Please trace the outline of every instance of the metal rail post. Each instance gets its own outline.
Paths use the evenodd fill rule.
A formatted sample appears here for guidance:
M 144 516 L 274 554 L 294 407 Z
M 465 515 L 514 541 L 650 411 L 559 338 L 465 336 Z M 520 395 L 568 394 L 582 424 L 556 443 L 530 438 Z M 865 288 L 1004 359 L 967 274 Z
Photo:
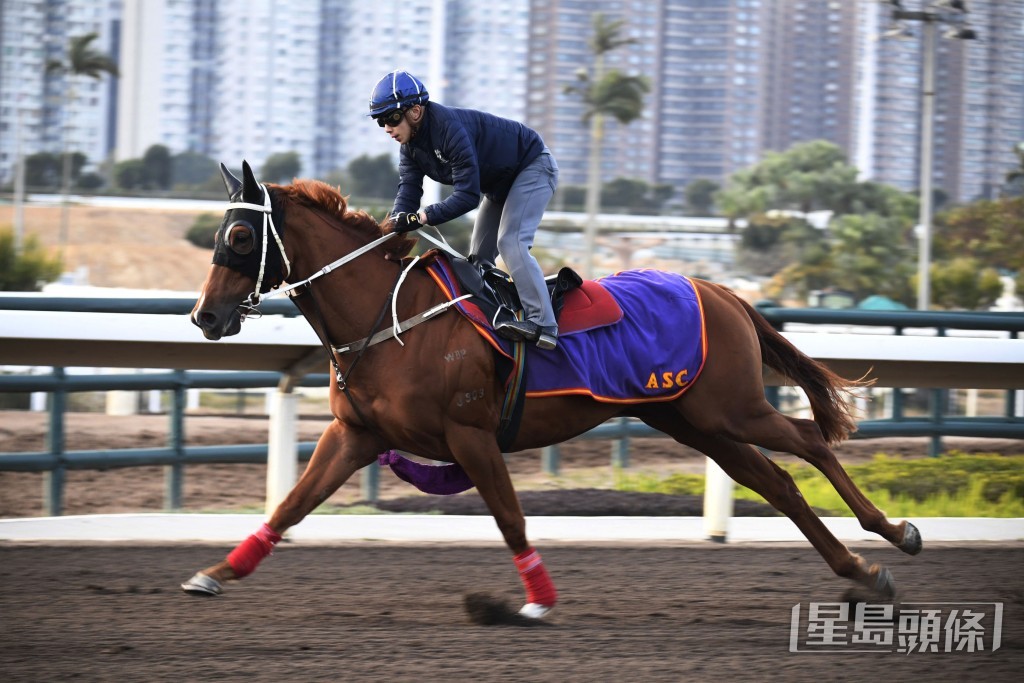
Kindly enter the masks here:
M 45 513 L 49 516 L 59 516 L 63 514 L 63 504 L 64 486 L 66 478 L 65 454 L 65 416 L 67 404 L 67 391 L 63 383 L 66 371 L 61 367 L 53 367 L 53 376 L 56 381 L 56 385 L 50 395 L 49 428 L 46 440 L 47 451 L 55 456 L 57 463 L 52 470 L 45 472 L 43 477 Z
M 169 446 L 174 452 L 174 456 L 177 462 L 165 466 L 164 470 L 165 478 L 165 509 L 169 511 L 181 510 L 182 504 L 183 478 L 184 474 L 184 450 L 185 444 L 184 429 L 185 395 L 187 379 L 184 371 L 179 370 L 174 373 L 179 382 L 172 392 L 172 399 L 169 414 Z
M 611 441 L 611 463 L 613 468 L 628 468 L 630 464 L 628 427 L 628 419 L 624 417 L 616 418 L 616 424 L 619 429 L 619 436 Z
M 558 445 L 551 445 L 543 448 L 541 453 L 542 471 L 553 476 L 558 476 L 560 472 L 560 451 Z

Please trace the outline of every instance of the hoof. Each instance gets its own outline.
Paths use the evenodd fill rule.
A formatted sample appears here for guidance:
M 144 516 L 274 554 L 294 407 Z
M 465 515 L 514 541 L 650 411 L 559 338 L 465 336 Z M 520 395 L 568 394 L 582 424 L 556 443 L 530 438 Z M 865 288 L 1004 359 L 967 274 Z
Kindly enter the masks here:
M 894 598 L 896 593 L 894 580 L 890 571 L 884 567 L 879 567 L 874 574 L 874 585 L 870 587 L 881 597 L 885 599 L 890 600 Z
M 222 592 L 222 587 L 220 583 L 208 575 L 198 572 L 185 583 L 181 584 L 181 588 L 188 594 L 198 596 L 219 596 Z
M 915 555 L 922 551 L 923 544 L 922 539 L 918 530 L 909 520 L 906 524 L 904 535 L 902 540 L 897 547 L 904 552 L 911 555 Z
M 527 603 L 519 610 L 518 614 L 525 617 L 533 619 L 541 619 L 551 611 L 552 607 L 543 605 L 536 603 Z

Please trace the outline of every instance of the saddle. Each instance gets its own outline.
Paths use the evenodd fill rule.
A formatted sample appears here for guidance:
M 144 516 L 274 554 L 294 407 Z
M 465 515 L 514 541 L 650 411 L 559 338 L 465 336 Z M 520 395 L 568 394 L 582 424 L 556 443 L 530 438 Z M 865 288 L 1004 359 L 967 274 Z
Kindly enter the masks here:
M 554 275 L 544 278 L 559 327 L 560 336 L 589 330 L 619 322 L 622 317 L 621 308 L 608 291 L 597 282 L 584 280 L 571 268 L 563 267 Z M 475 256 L 463 259 L 444 254 L 462 291 L 474 295 L 476 304 L 486 313 L 492 327 L 505 320 L 518 318 L 522 313 L 522 306 L 513 281 L 509 275 L 492 264 Z

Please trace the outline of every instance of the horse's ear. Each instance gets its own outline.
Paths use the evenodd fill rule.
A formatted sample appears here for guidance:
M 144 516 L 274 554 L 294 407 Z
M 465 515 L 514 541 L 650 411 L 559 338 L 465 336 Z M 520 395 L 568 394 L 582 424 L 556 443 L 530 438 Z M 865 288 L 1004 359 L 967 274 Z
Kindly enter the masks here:
M 263 204 L 263 192 L 250 166 L 247 161 L 243 160 L 242 171 L 243 169 L 243 180 L 242 184 L 243 190 L 243 198 L 246 202 L 259 204 Z
M 236 178 L 222 162 L 220 168 L 222 177 L 229 199 L 235 195 L 242 186 L 242 181 Z

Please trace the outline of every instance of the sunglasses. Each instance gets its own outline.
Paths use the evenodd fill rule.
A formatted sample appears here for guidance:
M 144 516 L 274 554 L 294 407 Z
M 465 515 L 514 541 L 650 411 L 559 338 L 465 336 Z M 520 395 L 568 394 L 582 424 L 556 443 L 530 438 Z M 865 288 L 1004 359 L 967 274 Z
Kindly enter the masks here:
M 389 126 L 394 127 L 400 124 L 403 119 L 405 114 L 405 110 L 400 109 L 396 109 L 380 116 L 375 119 L 380 127 Z

